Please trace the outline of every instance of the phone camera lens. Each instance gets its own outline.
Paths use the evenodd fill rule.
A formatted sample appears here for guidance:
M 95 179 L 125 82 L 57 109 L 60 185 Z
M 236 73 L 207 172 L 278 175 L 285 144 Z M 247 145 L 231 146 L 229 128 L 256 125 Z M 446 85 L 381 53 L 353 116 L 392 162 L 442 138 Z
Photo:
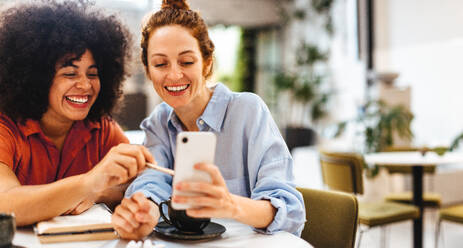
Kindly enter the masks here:
M 188 142 L 188 138 L 184 137 L 182 140 L 183 143 L 187 143 Z

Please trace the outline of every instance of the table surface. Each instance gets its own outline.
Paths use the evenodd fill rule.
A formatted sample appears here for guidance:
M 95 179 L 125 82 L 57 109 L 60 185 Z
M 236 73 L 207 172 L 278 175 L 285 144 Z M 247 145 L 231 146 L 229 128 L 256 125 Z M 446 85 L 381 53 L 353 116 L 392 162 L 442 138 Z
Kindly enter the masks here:
M 156 244 L 164 244 L 165 248 L 200 247 L 206 248 L 219 247 L 271 247 L 280 248 L 284 247 L 299 248 L 308 248 L 313 247 L 302 239 L 287 232 L 278 232 L 272 235 L 267 235 L 255 232 L 252 228 L 244 224 L 232 220 L 224 219 L 214 219 L 213 221 L 225 226 L 227 230 L 218 238 L 212 240 L 196 241 L 182 241 L 162 238 L 154 233 L 147 237 Z M 125 248 L 129 242 L 122 240 L 89 241 L 85 242 L 74 242 L 47 244 L 41 244 L 30 226 L 25 228 L 18 228 L 13 241 L 13 245 L 31 248 L 41 247 L 44 248 L 67 248 L 82 247 L 91 248 L 95 247 L 102 248 Z
M 420 152 L 381 152 L 379 153 L 375 153 L 367 154 L 364 156 L 366 163 L 370 164 L 374 164 L 381 165 L 388 164 L 408 166 L 425 166 L 445 164 L 459 163 L 463 163 L 463 152 L 448 152 L 441 156 L 438 155 L 434 152 L 427 152 L 424 157 Z
M 463 153 L 458 153 L 448 152 L 441 156 L 433 152 L 427 152 L 424 156 L 419 152 L 384 152 L 382 153 L 378 153 L 366 154 L 364 157 L 367 164 L 388 165 L 407 166 L 412 167 L 413 195 L 413 204 L 418 207 L 419 211 L 423 213 L 424 204 L 423 203 L 423 166 L 438 165 L 458 163 L 463 163 Z M 423 234 L 424 230 L 423 226 L 423 215 L 420 213 L 419 217 L 413 220 L 413 247 L 418 248 L 423 248 Z

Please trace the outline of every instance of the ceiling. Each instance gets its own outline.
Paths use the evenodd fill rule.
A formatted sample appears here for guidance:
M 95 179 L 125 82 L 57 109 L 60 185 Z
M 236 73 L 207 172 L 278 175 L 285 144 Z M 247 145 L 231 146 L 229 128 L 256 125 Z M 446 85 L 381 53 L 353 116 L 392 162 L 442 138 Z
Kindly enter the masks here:
M 236 25 L 249 28 L 254 28 L 271 26 L 275 26 L 280 24 L 282 20 L 278 6 L 279 3 L 284 1 L 272 0 L 189 0 L 190 7 L 194 10 L 199 11 L 201 15 L 207 22 L 210 26 L 219 24 L 228 25 Z

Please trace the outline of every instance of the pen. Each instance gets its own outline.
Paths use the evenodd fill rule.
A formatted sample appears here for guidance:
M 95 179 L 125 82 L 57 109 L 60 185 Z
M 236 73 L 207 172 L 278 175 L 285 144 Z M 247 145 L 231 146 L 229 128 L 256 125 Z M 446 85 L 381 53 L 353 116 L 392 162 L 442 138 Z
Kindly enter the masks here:
M 146 162 L 148 163 L 146 163 L 147 167 L 148 167 L 155 170 L 168 174 L 172 176 L 174 176 L 174 171 L 170 169 L 159 166 L 156 164 Z

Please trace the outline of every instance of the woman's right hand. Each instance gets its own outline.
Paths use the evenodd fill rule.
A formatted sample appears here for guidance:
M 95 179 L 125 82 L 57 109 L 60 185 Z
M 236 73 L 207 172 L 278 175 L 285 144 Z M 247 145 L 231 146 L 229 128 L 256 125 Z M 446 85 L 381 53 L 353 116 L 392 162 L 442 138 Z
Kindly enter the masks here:
M 145 197 L 142 192 L 137 192 L 129 198 L 124 198 L 119 206 L 117 206 L 112 216 L 112 222 L 115 229 L 120 236 L 120 237 L 124 239 L 139 240 L 151 233 L 156 225 L 160 216 L 158 206 L 153 202 Z
M 124 183 L 133 178 L 140 172 L 145 169 L 146 162 L 154 162 L 154 159 L 150 152 L 144 146 L 128 144 L 119 144 L 118 146 L 112 147 L 102 160 L 91 170 L 84 175 L 88 183 L 87 185 L 91 185 L 93 191 L 98 194 L 111 187 Z

